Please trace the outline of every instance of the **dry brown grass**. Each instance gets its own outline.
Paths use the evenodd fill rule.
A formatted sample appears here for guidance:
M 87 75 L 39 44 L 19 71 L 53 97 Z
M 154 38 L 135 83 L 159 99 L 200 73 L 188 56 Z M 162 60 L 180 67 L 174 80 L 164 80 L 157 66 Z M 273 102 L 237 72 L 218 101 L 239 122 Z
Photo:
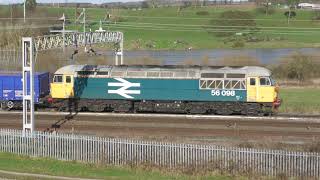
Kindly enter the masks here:
M 305 54 L 297 52 L 290 55 L 286 57 L 281 59 L 279 64 L 271 65 L 267 67 L 272 70 L 274 79 L 275 78 L 281 80 L 282 80 L 285 84 L 290 85 L 298 86 L 311 85 L 318 82 L 316 80 L 320 78 L 320 70 L 319 72 L 320 65 L 319 54 L 315 54 L 311 55 L 309 54 Z M 295 83 L 298 81 L 298 84 Z
M 298 143 L 294 144 L 291 144 L 283 142 L 274 142 L 274 140 L 270 139 L 264 139 L 263 141 L 259 142 L 250 142 L 246 141 L 238 143 L 236 146 L 243 148 L 247 148 L 264 149 L 283 150 L 291 151 L 306 152 L 320 152 L 320 141 L 316 140 L 305 142 L 302 144 Z
M 11 48 L 15 49 L 19 47 L 20 47 L 22 37 L 31 37 L 38 36 L 44 33 L 43 29 L 34 28 L 36 29 L 30 28 L 21 28 L 24 27 L 20 24 L 16 24 L 10 25 L 12 24 L 0 22 L 0 28 L 1 26 L 0 35 L 1 40 L 0 43 L 0 48 L 7 48 L 7 49 Z
M 39 8 L 32 12 L 28 12 L 28 19 L 26 19 L 26 23 L 23 22 L 23 12 L 21 7 L 17 7 L 12 9 L 12 14 L 8 7 L 2 6 L 0 9 L 0 18 L 4 18 L 0 22 L 0 37 L 1 39 L 0 44 L 0 48 L 16 48 L 20 46 L 22 37 L 31 37 L 40 36 L 44 34 L 48 33 L 49 26 L 56 24 L 61 24 L 58 19 L 61 15 L 55 13 L 49 12 L 47 10 Z M 56 17 L 57 19 L 48 19 L 48 17 Z M 41 26 L 42 28 L 38 27 L 37 26 Z
M 59 49 L 49 50 L 41 52 L 38 53 L 36 68 L 37 71 L 44 71 L 55 72 L 57 69 L 66 65 L 73 64 L 79 64 L 100 65 L 109 65 L 114 63 L 114 59 L 111 59 L 106 56 L 100 55 L 95 55 L 91 53 L 84 52 L 84 48 L 80 48 L 79 47 L 78 52 L 74 57 L 74 59 L 71 59 L 72 54 L 74 53 L 74 49 L 72 48 L 67 48 L 64 53 L 61 48 Z

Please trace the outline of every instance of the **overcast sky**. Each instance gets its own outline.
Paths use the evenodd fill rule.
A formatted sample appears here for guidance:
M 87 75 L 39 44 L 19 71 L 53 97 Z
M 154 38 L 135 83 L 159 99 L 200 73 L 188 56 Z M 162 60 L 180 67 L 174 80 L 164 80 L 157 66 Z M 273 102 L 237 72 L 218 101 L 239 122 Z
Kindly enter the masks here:
M 60 3 L 69 2 L 67 3 L 74 2 L 89 2 L 93 3 L 98 4 L 109 2 L 127 2 L 142 1 L 140 0 L 36 0 L 36 2 L 41 3 Z M 18 3 L 22 3 L 24 1 L 22 0 L 0 0 L 0 4 Z

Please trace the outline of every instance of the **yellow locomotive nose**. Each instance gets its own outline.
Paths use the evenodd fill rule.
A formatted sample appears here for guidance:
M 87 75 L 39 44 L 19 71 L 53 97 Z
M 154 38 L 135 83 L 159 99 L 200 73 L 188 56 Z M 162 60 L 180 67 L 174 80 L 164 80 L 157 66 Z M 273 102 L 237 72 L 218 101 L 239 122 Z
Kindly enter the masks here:
M 276 84 L 275 87 L 274 97 L 276 98 L 274 98 L 273 107 L 274 109 L 278 109 L 280 107 L 282 99 L 281 101 L 281 98 L 279 98 L 279 94 L 280 88 L 278 84 Z
M 275 86 L 275 91 L 278 95 L 280 88 L 278 84 L 277 83 Z

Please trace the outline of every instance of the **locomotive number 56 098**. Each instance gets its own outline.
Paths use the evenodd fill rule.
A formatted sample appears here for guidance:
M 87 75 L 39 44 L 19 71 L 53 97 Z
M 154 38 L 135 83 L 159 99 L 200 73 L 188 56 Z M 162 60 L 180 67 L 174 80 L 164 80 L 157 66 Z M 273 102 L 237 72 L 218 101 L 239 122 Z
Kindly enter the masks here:
M 212 96 L 235 96 L 235 91 L 233 90 L 212 90 L 211 93 Z

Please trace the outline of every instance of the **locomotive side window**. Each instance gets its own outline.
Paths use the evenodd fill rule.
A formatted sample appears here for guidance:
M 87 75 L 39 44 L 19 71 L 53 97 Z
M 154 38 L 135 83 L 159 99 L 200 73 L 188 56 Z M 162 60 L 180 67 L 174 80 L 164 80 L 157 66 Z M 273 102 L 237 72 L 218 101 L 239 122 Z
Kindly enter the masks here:
M 224 74 L 222 73 L 202 73 L 201 76 L 201 78 L 224 78 Z
M 250 84 L 251 86 L 255 86 L 256 85 L 256 81 L 255 78 L 250 78 Z
M 244 79 L 237 80 L 231 79 L 225 79 L 227 80 L 219 79 L 201 79 L 199 82 L 199 88 L 202 89 L 237 89 L 242 90 L 246 89 L 246 84 Z
M 226 74 L 227 78 L 245 78 L 245 74 Z
M 224 85 L 222 80 L 217 80 L 216 83 L 216 89 L 224 89 Z
M 66 76 L 66 83 L 71 83 L 71 76 Z
M 109 72 L 108 74 L 108 71 L 100 71 L 96 73 L 98 74 L 96 75 L 108 76 Z
M 63 76 L 61 75 L 55 75 L 54 78 L 53 82 L 56 83 L 62 83 L 63 81 Z
M 202 89 L 221 89 L 240 90 L 245 90 L 246 88 L 246 83 L 245 74 L 229 73 L 230 74 L 220 73 L 201 73 L 201 78 L 199 84 L 199 88 Z
M 270 86 L 271 84 L 270 79 L 266 77 L 261 77 L 260 80 L 260 85 L 263 86 Z
M 207 81 L 205 80 L 200 80 L 200 89 L 206 89 L 207 87 Z
M 78 75 L 85 76 L 94 75 L 94 71 L 78 71 Z

